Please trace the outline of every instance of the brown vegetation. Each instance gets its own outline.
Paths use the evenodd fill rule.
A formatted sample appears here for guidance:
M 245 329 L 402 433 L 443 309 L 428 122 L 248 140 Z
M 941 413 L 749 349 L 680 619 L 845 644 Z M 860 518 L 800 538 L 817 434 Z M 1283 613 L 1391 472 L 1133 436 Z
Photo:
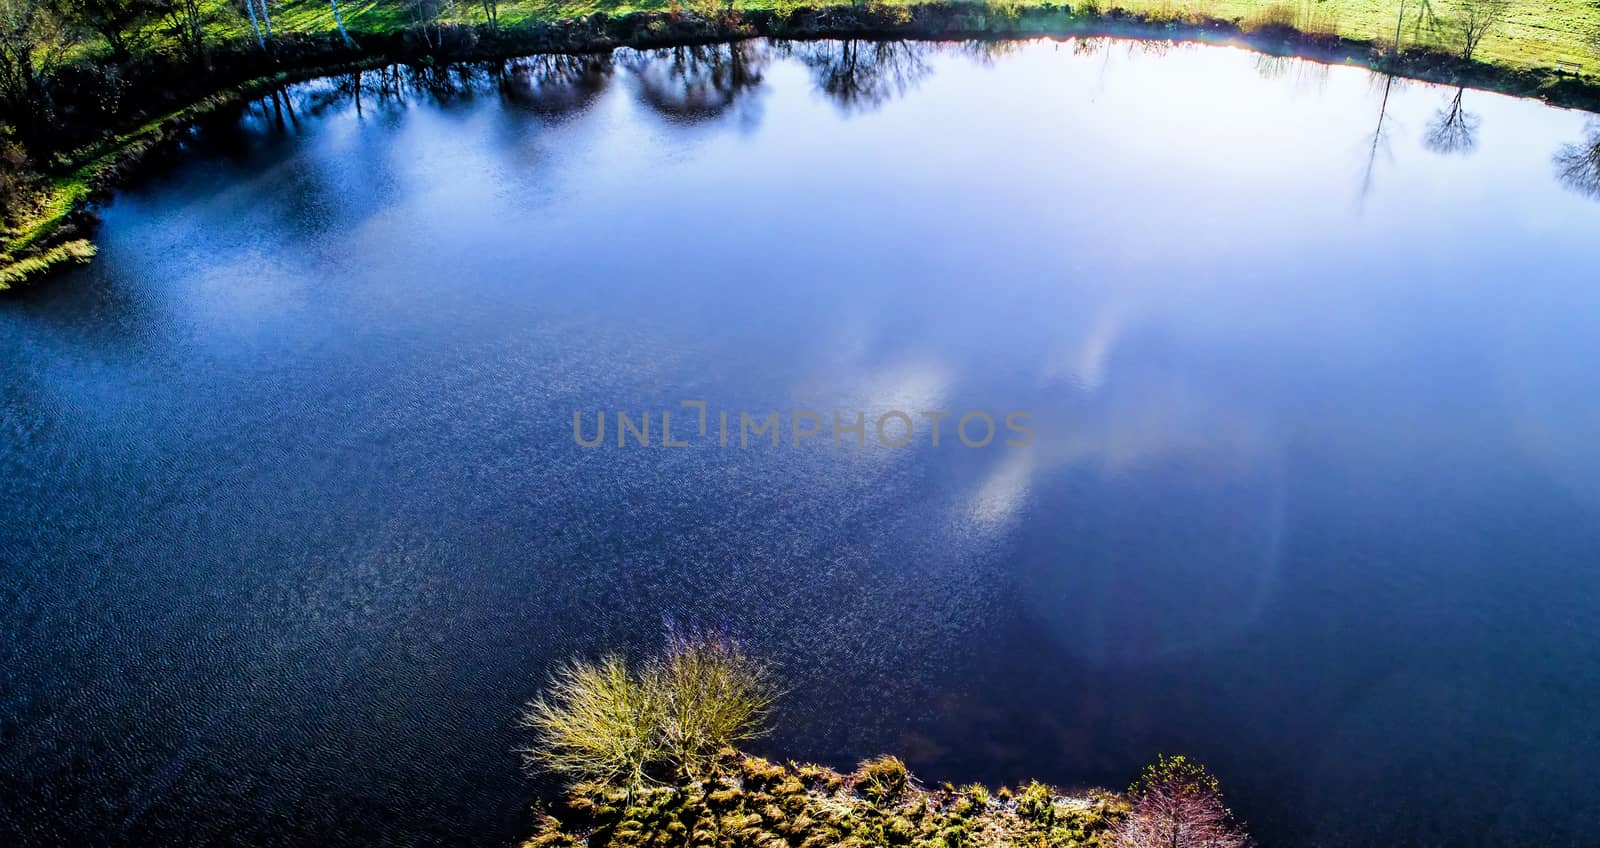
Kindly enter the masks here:
M 538 814 L 533 834 L 522 848 L 770 848 L 868 848 L 872 846 L 924 846 L 928 848 L 1111 848 L 1114 828 L 1127 811 L 1126 801 L 1116 794 L 1093 791 L 1069 797 L 1035 782 L 1014 793 L 1008 790 L 992 793 L 981 786 L 922 788 L 893 757 L 871 760 L 849 775 L 816 765 L 779 764 L 727 750 L 717 760 L 711 777 L 703 782 L 646 788 L 633 792 L 602 785 L 578 785 L 558 810 Z
M 1216 779 L 1202 766 L 1181 756 L 1163 756 L 1148 768 L 1130 791 L 1131 808 L 1115 830 L 1114 848 L 1247 848 L 1250 841 L 1224 804 Z

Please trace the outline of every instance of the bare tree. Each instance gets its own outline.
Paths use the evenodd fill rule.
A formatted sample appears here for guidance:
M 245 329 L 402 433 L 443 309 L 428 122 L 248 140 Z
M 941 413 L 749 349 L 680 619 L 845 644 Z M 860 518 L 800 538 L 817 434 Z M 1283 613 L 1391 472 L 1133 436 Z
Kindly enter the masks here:
M 1512 7 L 1512 0 L 1459 0 L 1460 11 L 1454 21 L 1461 57 L 1464 62 L 1472 61 L 1483 39 L 1505 22 Z
M 480 4 L 485 16 L 485 20 L 487 24 L 492 32 L 498 32 L 498 24 L 499 0 L 480 0 Z
M 1595 200 L 1600 200 L 1600 119 L 1593 119 L 1587 125 L 1584 139 L 1579 143 L 1564 145 L 1553 158 L 1558 180 L 1568 189 Z
M 1478 128 L 1480 119 L 1478 115 L 1466 111 L 1463 107 L 1464 87 L 1458 89 L 1445 108 L 1436 110 L 1433 120 L 1428 124 L 1423 137 L 1424 144 L 1428 149 L 1441 154 L 1467 154 L 1476 149 Z
M 1114 833 L 1114 848 L 1247 848 L 1251 841 L 1223 803 L 1216 779 L 1202 766 L 1181 756 L 1163 756 L 1147 769 L 1131 790 L 1132 802 L 1129 813 Z

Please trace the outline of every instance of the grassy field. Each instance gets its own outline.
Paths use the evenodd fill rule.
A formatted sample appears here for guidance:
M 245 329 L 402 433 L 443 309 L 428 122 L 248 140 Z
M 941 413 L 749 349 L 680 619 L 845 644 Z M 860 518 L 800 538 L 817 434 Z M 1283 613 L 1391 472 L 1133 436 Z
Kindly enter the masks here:
M 1508 21 L 1485 39 L 1479 58 L 1520 67 L 1579 66 L 1586 75 L 1600 75 L 1600 0 L 1515 0 Z M 1119 6 L 1130 11 L 1169 17 L 1186 15 L 1252 22 L 1280 20 L 1305 30 L 1389 43 L 1394 39 L 1400 0 L 1097 0 L 1102 12 Z M 670 8 L 671 0 L 505 0 L 499 9 L 502 25 L 585 16 L 598 12 L 613 14 Z M 1406 0 L 1407 16 L 1401 43 L 1449 46 L 1451 26 L 1461 0 Z M 383 32 L 407 26 L 414 20 L 404 0 L 357 0 L 342 7 L 346 26 L 351 32 Z M 334 29 L 332 13 L 326 0 L 284 0 L 275 7 L 274 23 L 280 30 L 325 31 Z M 469 0 L 458 0 L 448 17 L 459 22 L 476 23 L 484 21 L 481 6 Z M 775 0 L 735 0 L 735 9 L 768 9 L 826 5 Z M 1018 6 L 1034 5 L 1040 0 L 1019 0 Z M 913 0 L 887 0 L 892 4 L 909 3 Z M 681 4 L 694 7 L 695 0 Z

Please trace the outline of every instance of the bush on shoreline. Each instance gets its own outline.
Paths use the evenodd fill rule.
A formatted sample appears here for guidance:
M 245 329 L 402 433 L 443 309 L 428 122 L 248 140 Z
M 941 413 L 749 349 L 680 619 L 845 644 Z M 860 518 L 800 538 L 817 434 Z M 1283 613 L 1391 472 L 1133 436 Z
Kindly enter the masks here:
M 710 777 L 718 753 L 731 746 L 757 738 L 764 733 L 777 690 L 771 669 L 730 639 L 700 634 L 671 637 L 661 654 L 635 670 L 615 654 L 594 662 L 574 660 L 558 668 L 546 694 L 528 705 L 520 723 L 535 734 L 534 743 L 523 752 L 529 767 L 552 771 L 579 782 L 600 782 L 632 790 L 660 780 L 698 781 Z
M 1162 756 L 1146 769 L 1130 790 L 1131 804 L 1129 813 L 1114 830 L 1115 848 L 1167 848 L 1189 845 L 1211 848 L 1246 848 L 1251 842 L 1223 802 L 1218 781 L 1202 766 L 1182 756 Z

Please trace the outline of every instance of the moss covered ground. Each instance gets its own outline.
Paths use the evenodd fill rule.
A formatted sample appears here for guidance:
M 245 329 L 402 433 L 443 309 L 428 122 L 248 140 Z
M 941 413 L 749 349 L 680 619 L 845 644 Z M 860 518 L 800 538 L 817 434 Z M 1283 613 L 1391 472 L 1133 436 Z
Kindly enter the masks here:
M 1018 789 L 990 790 L 979 785 L 927 788 L 918 783 L 899 760 L 887 756 L 868 761 L 848 775 L 821 766 L 777 763 L 728 751 L 711 780 L 679 785 L 652 786 L 631 791 L 608 786 L 578 785 L 558 808 L 537 813 L 533 834 L 521 848 L 872 848 L 876 846 L 910 846 L 914 848 L 1088 848 L 1111 845 L 1116 825 L 1128 814 L 1129 804 L 1123 795 L 1095 790 L 1068 796 L 1036 781 Z

